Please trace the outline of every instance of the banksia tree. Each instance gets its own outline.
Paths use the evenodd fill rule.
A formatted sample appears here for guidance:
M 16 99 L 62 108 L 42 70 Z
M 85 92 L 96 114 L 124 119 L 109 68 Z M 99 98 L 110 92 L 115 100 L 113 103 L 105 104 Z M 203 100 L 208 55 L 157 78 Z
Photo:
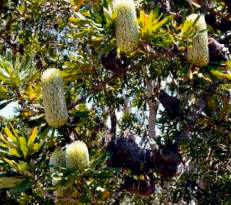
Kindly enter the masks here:
M 121 51 L 127 53 L 133 52 L 136 48 L 138 43 L 139 37 L 139 29 L 137 20 L 136 15 L 136 11 L 135 4 L 133 0 L 114 0 L 113 3 L 113 11 L 115 12 L 116 16 L 116 36 L 117 48 Z
M 42 80 L 42 87 L 43 103 L 45 111 L 45 118 L 49 126 L 57 128 L 62 126 L 67 122 L 68 118 L 68 113 L 65 100 L 64 91 L 64 82 L 59 70 L 54 68 L 53 68 L 46 70 L 42 75 L 41 82 Z
M 204 15 L 196 14 L 190 14 L 186 19 L 185 24 L 189 25 L 187 27 L 191 29 L 192 33 L 195 33 L 191 39 L 190 37 L 191 42 L 188 46 L 187 51 L 187 58 L 189 62 L 197 66 L 201 67 L 206 65 L 209 63 L 209 59 L 208 40 L 207 26 L 206 24 Z
M 70 144 L 66 147 L 66 167 L 70 169 L 76 169 L 83 170 L 83 169 L 88 167 L 89 165 L 89 154 L 88 149 L 85 143 L 81 141 L 76 141 Z

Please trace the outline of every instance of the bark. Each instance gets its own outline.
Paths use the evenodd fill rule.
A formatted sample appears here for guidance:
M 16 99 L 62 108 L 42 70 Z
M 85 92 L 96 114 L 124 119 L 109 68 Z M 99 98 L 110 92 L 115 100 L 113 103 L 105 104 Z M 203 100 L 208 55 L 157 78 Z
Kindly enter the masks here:
M 112 140 L 115 140 L 116 132 L 117 121 L 115 111 L 113 108 L 110 112 L 111 125 L 111 129 L 110 132 L 112 136 Z
M 147 79 L 146 82 L 147 85 L 148 99 L 149 114 L 149 120 L 148 131 L 148 135 L 150 139 L 155 139 L 156 137 L 155 127 L 156 121 L 157 112 L 159 104 L 155 98 L 155 90 L 160 88 L 159 81 L 155 87 L 153 84 L 153 80 Z

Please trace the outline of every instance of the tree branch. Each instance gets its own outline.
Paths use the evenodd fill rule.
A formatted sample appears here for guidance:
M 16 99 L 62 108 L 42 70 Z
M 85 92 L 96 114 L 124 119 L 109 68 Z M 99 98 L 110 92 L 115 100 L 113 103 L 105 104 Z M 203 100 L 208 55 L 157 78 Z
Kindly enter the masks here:
M 156 121 L 156 117 L 159 104 L 155 98 L 155 94 L 156 96 L 158 92 L 155 92 L 160 89 L 160 84 L 159 79 L 155 86 L 153 84 L 153 80 L 149 79 L 146 79 L 147 88 L 148 98 L 148 103 L 147 101 L 149 108 L 149 117 L 148 134 L 149 138 L 155 139 L 156 137 L 155 127 Z

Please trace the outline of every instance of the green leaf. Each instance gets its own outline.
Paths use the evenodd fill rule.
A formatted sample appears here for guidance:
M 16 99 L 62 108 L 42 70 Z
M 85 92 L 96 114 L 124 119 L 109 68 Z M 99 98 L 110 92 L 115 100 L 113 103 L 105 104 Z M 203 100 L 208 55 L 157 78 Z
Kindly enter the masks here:
M 20 157 L 21 157 L 16 148 L 10 148 L 9 150 L 9 154 L 13 156 Z
M 15 85 L 17 86 L 19 83 L 20 82 L 19 77 L 17 73 L 14 69 L 12 64 L 6 60 L 5 60 L 1 58 L 0 61 L 0 66 L 2 69 L 0 71 L 0 80 L 2 80 L 4 82 Z
M 28 143 L 28 147 L 32 147 L 32 145 L 34 142 L 38 134 L 38 130 L 36 126 L 32 131 L 32 133 L 29 138 Z
M 6 159 L 8 158 L 3 157 L 2 160 L 9 164 L 11 167 L 17 170 L 18 166 L 16 162 L 12 160 Z
M 5 127 L 7 128 L 4 128 L 4 132 L 9 139 L 15 144 L 17 145 L 18 144 L 18 140 L 17 139 L 12 133 L 9 129 L 10 128 Z
M 8 90 L 8 89 L 0 85 L 0 99 L 2 99 L 7 96 L 9 91 Z M 0 107 L 0 109 L 1 109 L 1 108 Z
M 215 76 L 218 78 L 221 78 L 231 80 L 231 74 L 226 74 L 216 70 L 211 70 L 210 72 Z
M 17 170 L 22 173 L 25 174 L 26 174 L 29 175 L 27 174 L 31 175 L 29 171 L 27 170 L 29 170 L 29 166 L 27 162 L 21 161 L 17 164 Z
M 10 124 L 11 129 L 16 138 L 18 139 L 19 137 L 18 132 L 19 134 L 19 130 L 16 129 Z
M 103 8 L 104 15 L 107 23 L 107 26 L 109 26 L 113 21 L 115 19 L 115 15 L 116 15 L 114 11 L 113 13 L 111 7 L 107 8 L 109 9 Z
M 5 142 L 5 146 L 6 145 L 9 147 L 15 147 L 12 143 L 6 140 L 4 136 L 0 134 L 0 142 L 1 140 L 4 144 Z
M 172 16 L 169 16 L 165 18 L 160 21 L 153 26 L 152 27 L 152 32 L 156 31 L 157 30 L 165 24 L 170 20 L 172 19 Z
M 2 68 L 0 71 L 0 80 L 6 83 L 9 83 L 9 75 L 8 77 Z M 2 66 L 0 63 L 0 68 Z
M 231 60 L 228 60 L 226 63 L 227 66 L 230 70 L 231 68 Z
M 8 150 L 9 149 L 9 145 L 5 144 L 0 144 L 0 147 L 4 148 Z
M 23 153 L 25 159 L 28 155 L 28 151 L 29 152 L 27 145 L 27 142 L 25 137 L 19 137 L 20 148 Z
M 43 144 L 41 144 L 36 143 L 32 145 L 32 151 L 33 149 L 32 153 L 34 153 L 38 152 L 42 145 Z

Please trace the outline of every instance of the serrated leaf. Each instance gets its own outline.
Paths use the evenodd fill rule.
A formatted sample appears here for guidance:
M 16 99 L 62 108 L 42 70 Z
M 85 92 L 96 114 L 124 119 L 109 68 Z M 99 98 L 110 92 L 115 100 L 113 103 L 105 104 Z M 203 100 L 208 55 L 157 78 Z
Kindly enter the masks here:
M 0 140 L 5 143 L 5 145 L 9 146 L 10 147 L 15 147 L 13 144 L 6 140 L 4 136 L 1 135 L 1 132 L 0 134 Z
M 19 142 L 20 148 L 23 153 L 25 159 L 28 155 L 28 151 L 29 151 L 27 146 L 27 142 L 25 137 L 19 137 Z
M 21 157 L 16 148 L 10 148 L 9 150 L 9 154 L 13 156 L 20 157 Z
M 61 74 L 64 79 L 64 81 L 71 81 L 76 80 L 82 78 L 82 75 L 89 73 L 93 70 L 92 69 L 91 65 L 87 64 L 80 64 L 80 63 L 76 65 L 77 64 L 69 63 L 65 63 L 65 66 L 68 66 L 68 70 L 67 68 L 66 70 L 61 72 Z
M 8 95 L 8 89 L 0 85 L 0 99 L 3 99 L 1 98 L 6 96 L 4 95 Z
M 107 8 L 109 9 L 103 8 L 104 14 L 106 21 L 107 27 L 115 20 L 116 16 L 115 12 L 112 11 L 111 7 Z
M 71 16 L 70 18 L 69 16 L 68 22 L 76 24 L 78 23 L 78 18 Z
M 81 18 L 83 19 L 75 17 L 73 17 L 73 16 L 69 18 L 68 21 L 68 22 L 79 26 L 83 26 L 90 23 L 89 20 L 85 18 L 86 19 Z
M 0 80 L 3 82 L 8 83 L 9 81 L 9 80 L 1 71 L 0 74 Z
M 26 90 L 26 93 L 30 100 L 31 101 L 35 100 L 38 96 L 38 93 L 37 93 L 35 88 L 31 85 L 30 84 Z
M 18 85 L 20 81 L 18 74 L 15 71 L 12 64 L 11 63 L 7 61 L 2 58 L 0 60 L 0 67 L 2 68 L 0 72 L 0 79 L 5 82 L 13 85 L 18 86 Z
M 2 144 L 4 143 L 1 144 L 0 142 L 0 147 L 5 148 L 6 148 L 8 151 L 9 147 L 7 144 Z
M 27 170 L 29 170 L 29 166 L 28 163 L 24 162 L 25 161 L 20 161 L 17 165 L 17 170 L 22 173 L 27 175 L 31 175 L 31 173 Z
M 34 153 L 35 153 L 39 151 L 42 145 L 43 144 L 40 144 L 36 143 L 32 145 L 33 154 Z
M 5 156 L 3 157 L 8 157 L 9 156 L 9 152 L 4 150 L 0 149 L 0 153 L 1 157 Z
M 16 129 L 10 124 L 11 129 L 15 137 L 18 139 L 19 137 L 18 132 L 19 134 L 19 130 Z
M 8 158 L 3 157 L 2 160 L 9 164 L 11 167 L 17 170 L 17 163 L 15 161 L 7 159 Z
M 170 16 L 163 18 L 165 19 L 160 20 L 161 16 L 158 17 L 158 11 L 151 11 L 149 15 L 145 14 L 145 13 L 142 9 L 140 12 L 140 16 L 138 20 L 139 23 L 141 28 L 141 33 L 143 37 L 147 38 L 151 36 L 155 32 L 159 29 L 171 19 L 173 18 Z
M 221 78 L 231 80 L 231 74 L 226 74 L 216 70 L 211 70 L 210 72 L 215 76 L 218 78 Z
M 15 144 L 17 145 L 18 143 L 17 139 L 9 129 L 10 128 L 5 127 L 7 128 L 4 128 L 4 132 L 9 139 Z
M 28 143 L 28 147 L 32 147 L 32 145 L 34 142 L 38 134 L 38 130 L 36 126 L 32 131 L 32 133 L 29 138 Z
M 186 21 L 185 23 L 184 21 L 183 27 L 182 25 L 181 31 L 183 35 L 187 35 L 189 32 L 190 30 L 191 32 L 192 26 L 192 22 L 188 21 Z
M 153 26 L 152 27 L 152 32 L 156 31 L 157 30 L 165 24 L 170 20 L 173 18 L 170 16 L 169 16 L 163 19 Z

